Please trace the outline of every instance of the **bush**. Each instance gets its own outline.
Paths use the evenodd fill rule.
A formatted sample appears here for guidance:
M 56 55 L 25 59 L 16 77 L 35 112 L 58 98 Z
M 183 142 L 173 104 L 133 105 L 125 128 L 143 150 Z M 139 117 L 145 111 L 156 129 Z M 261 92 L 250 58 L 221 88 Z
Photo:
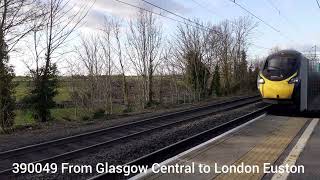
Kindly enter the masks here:
M 93 119 L 97 119 L 105 116 L 105 110 L 103 109 L 99 109 L 95 111 L 93 115 Z
M 82 119 L 83 121 L 87 121 L 91 119 L 89 116 L 83 116 Z
M 123 112 L 124 113 L 128 113 L 133 112 L 133 110 L 132 106 L 128 106 L 127 108 L 123 109 L 122 113 Z

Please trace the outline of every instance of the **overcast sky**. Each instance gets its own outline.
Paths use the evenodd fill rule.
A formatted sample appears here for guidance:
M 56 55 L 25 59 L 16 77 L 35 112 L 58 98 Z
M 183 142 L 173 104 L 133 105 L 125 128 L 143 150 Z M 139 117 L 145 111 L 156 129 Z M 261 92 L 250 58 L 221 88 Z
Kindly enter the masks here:
M 187 18 L 195 18 L 217 24 L 226 19 L 230 20 L 242 16 L 251 16 L 253 20 L 260 23 L 252 37 L 251 42 L 260 47 L 252 46 L 249 49 L 249 57 L 255 57 L 256 55 L 263 56 L 267 54 L 268 50 L 263 48 L 271 48 L 277 46 L 284 48 L 293 48 L 301 51 L 310 50 L 313 45 L 318 45 L 320 49 L 320 9 L 317 5 L 316 0 L 310 0 L 306 1 L 298 0 L 236 0 L 236 2 L 249 10 L 257 16 L 281 32 L 277 32 L 260 21 L 256 19 L 229 0 L 147 0 L 150 2 L 164 8 L 183 16 Z M 116 16 L 125 20 L 136 17 L 137 9 L 118 2 L 114 0 L 97 0 L 86 19 L 86 25 L 80 28 L 80 32 L 88 32 L 95 31 L 103 22 L 104 16 Z M 171 20 L 159 16 L 165 34 L 169 36 L 176 30 L 177 23 Z M 17 75 L 25 74 L 27 71 L 23 63 L 17 58 L 10 63 L 14 64 Z M 140 7 L 151 9 L 152 7 L 140 0 L 121 0 Z M 178 18 L 153 7 L 152 11 L 181 20 Z M 70 1 L 76 4 L 77 0 Z

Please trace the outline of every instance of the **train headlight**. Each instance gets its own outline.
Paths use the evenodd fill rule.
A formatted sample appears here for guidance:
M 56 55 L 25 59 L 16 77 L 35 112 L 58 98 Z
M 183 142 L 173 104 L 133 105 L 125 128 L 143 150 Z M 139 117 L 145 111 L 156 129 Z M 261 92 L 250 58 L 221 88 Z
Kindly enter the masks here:
M 264 79 L 259 76 L 258 75 L 257 83 L 260 84 L 264 84 L 265 83 Z
M 292 78 L 287 82 L 290 84 L 296 84 L 300 82 L 299 76 L 298 78 L 297 76 Z

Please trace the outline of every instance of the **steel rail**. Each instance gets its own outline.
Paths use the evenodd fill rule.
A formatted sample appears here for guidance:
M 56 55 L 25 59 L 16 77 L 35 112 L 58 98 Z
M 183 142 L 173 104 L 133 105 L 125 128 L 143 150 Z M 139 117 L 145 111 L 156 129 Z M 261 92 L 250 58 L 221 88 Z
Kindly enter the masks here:
M 138 158 L 123 165 L 123 166 L 128 165 L 146 165 L 150 166 L 153 163 L 159 163 L 169 158 L 182 152 L 199 144 L 217 136 L 223 133 L 255 118 L 264 113 L 269 109 L 271 105 L 262 108 L 242 116 L 205 131 L 192 136 L 158 150 Z M 103 173 L 105 174 L 100 174 L 88 179 L 91 180 L 114 179 L 120 179 L 129 178 L 124 176 L 124 174 L 119 174 Z
M 31 162 L 29 163 L 39 163 L 52 162 L 58 159 L 69 159 L 77 156 L 82 153 L 113 143 L 128 139 L 129 138 L 140 135 L 150 132 L 165 128 L 167 128 L 183 123 L 194 120 L 203 118 L 210 115 L 225 111 L 234 109 L 250 104 L 254 103 L 258 101 L 256 96 L 251 96 L 253 97 L 248 97 L 226 102 L 219 103 L 208 106 L 204 106 L 189 110 L 180 111 L 177 113 L 171 113 L 168 115 L 158 116 L 140 121 L 135 122 L 108 128 L 104 129 L 104 131 L 113 129 L 128 127 L 131 125 L 137 125 L 144 122 L 153 120 L 165 117 L 169 117 L 173 115 L 184 114 L 184 116 L 186 112 L 194 112 L 197 108 L 197 111 L 214 107 L 220 108 L 221 109 L 211 111 L 211 112 L 199 115 L 193 116 L 180 120 L 160 125 L 161 126 L 154 127 L 141 131 L 107 141 L 71 151 L 39 160 Z M 34 151 L 39 150 L 36 144 L 31 146 L 20 148 L 15 152 L 14 150 L 10 151 L 7 157 L 15 155 L 22 153 L 26 153 Z M 90 135 L 95 134 L 102 132 L 101 130 L 90 133 L 85 133 L 78 136 L 73 136 L 70 138 L 84 138 L 86 134 Z M 13 168 L 8 168 L 10 169 L 1 170 L 0 175 L 7 174 L 11 172 Z M 51 143 L 46 143 L 40 144 L 41 149 L 53 144 Z M 230 104 L 236 103 L 240 101 L 250 100 L 251 99 L 255 99 L 250 101 L 234 105 Z M 70 137 L 64 138 L 58 140 L 65 141 L 65 139 L 69 140 Z M 56 144 L 67 143 L 65 142 L 56 143 L 57 140 L 52 141 Z M 222 107 L 223 105 L 227 106 L 228 105 L 232 105 L 225 108 Z

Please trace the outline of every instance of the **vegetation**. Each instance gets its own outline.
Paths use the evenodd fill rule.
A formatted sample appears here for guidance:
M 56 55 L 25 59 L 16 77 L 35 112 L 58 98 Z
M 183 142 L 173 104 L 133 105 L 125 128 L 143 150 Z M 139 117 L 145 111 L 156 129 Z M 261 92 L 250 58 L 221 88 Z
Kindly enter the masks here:
M 14 75 L 13 68 L 7 64 L 9 59 L 5 46 L 7 45 L 4 42 L 3 38 L 0 33 L 0 125 L 2 130 L 6 132 L 8 128 L 10 128 L 14 123 L 14 119 L 15 115 L 14 112 L 15 100 L 13 96 L 14 90 L 14 85 L 13 81 Z
M 36 11 L 32 7 L 32 6 L 36 7 L 38 4 L 33 0 L 2 0 L 0 3 L 0 118 L 2 130 L 5 131 L 13 125 L 14 113 L 14 109 L 15 101 L 13 97 L 13 90 L 14 86 L 13 82 L 14 74 L 13 68 L 9 64 L 9 56 L 16 44 L 33 29 L 26 24 L 36 18 Z
M 220 80 L 220 72 L 219 67 L 217 64 L 214 69 L 214 71 L 211 84 L 210 91 L 211 94 L 209 95 L 212 95 L 221 96 L 221 92 L 220 87 L 221 89 Z
M 30 92 L 30 96 L 27 96 L 26 104 L 30 104 L 33 115 L 34 118 L 39 121 L 44 122 L 48 121 L 51 117 L 50 109 L 51 109 L 56 106 L 54 99 L 53 99 L 58 93 L 57 88 L 58 84 L 57 71 L 57 66 L 54 64 L 50 64 L 48 69 L 40 68 L 38 73 L 34 72 L 33 71 L 34 75 L 33 86 Z
M 5 0 L 0 3 L 1 20 L 0 33 L 0 117 L 2 129 L 10 128 L 14 125 L 30 124 L 58 120 L 68 121 L 77 120 L 86 120 L 135 111 L 139 111 L 160 106 L 167 106 L 175 104 L 195 102 L 212 97 L 225 96 L 254 91 L 256 85 L 255 80 L 258 67 L 247 57 L 250 35 L 257 25 L 245 16 L 231 21 L 225 21 L 218 24 L 211 24 L 194 20 L 199 25 L 195 26 L 187 22 L 179 24 L 174 36 L 164 36 L 161 20 L 151 12 L 139 11 L 136 17 L 127 22 L 117 18 L 106 16 L 104 21 L 94 33 L 81 34 L 78 43 L 68 44 L 72 40 L 71 36 L 83 22 L 90 9 L 91 1 L 78 4 L 77 8 L 73 8 L 73 1 L 61 0 Z M 28 49 L 28 62 L 24 62 L 28 70 L 28 77 L 14 77 L 14 69 L 8 65 L 9 56 L 14 46 L 24 38 L 29 38 L 25 42 Z M 59 60 L 69 64 L 67 76 L 59 76 Z M 73 57 L 69 60 L 65 60 L 64 55 L 69 52 Z

